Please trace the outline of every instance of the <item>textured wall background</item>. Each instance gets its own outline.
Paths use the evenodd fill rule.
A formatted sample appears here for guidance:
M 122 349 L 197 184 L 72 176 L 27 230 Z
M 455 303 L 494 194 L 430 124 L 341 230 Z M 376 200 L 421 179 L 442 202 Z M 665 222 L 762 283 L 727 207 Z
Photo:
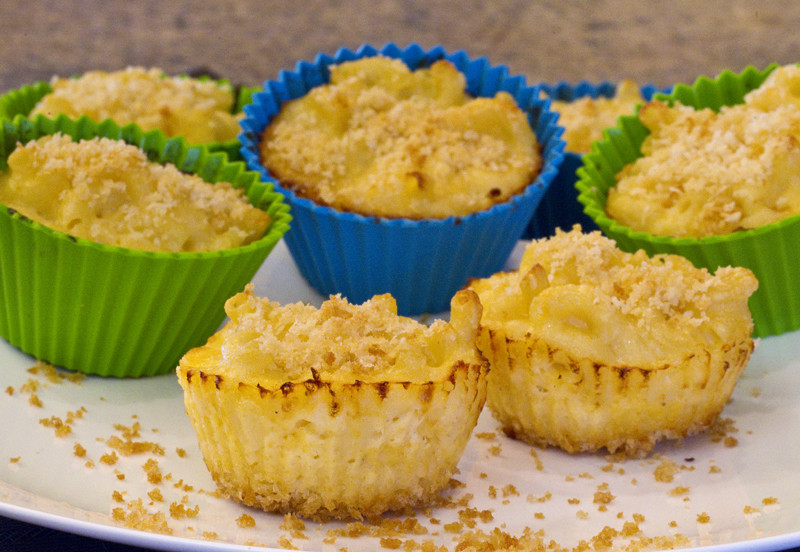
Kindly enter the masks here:
M 379 46 L 390 40 L 403 45 L 416 41 L 426 48 L 440 43 L 450 50 L 465 49 L 473 56 L 487 55 L 494 64 L 507 64 L 512 72 L 525 74 L 530 81 L 618 80 L 626 77 L 663 86 L 693 80 L 698 74 L 716 74 L 723 69 L 739 70 L 748 64 L 763 66 L 773 61 L 784 63 L 800 61 L 800 1 L 680 0 L 665 3 L 636 0 L 522 0 L 462 1 L 316 0 L 285 2 L 249 0 L 183 1 L 143 0 L 0 0 L 0 88 L 6 89 L 55 75 L 67 76 L 92 69 L 116 69 L 129 65 L 158 66 L 173 74 L 202 64 L 242 84 L 259 84 L 300 59 L 310 59 L 319 51 L 332 52 L 342 46 L 355 47 L 366 42 Z

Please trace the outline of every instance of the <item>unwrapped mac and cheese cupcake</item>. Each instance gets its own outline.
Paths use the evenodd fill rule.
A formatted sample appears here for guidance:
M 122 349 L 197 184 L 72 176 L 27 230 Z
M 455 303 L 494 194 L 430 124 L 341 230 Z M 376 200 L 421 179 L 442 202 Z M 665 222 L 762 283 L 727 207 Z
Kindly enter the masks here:
M 452 298 L 450 323 L 438 320 L 429 326 L 397 315 L 396 303 L 387 293 L 356 306 L 338 296 L 332 296 L 318 308 L 302 303 L 283 305 L 255 296 L 251 285 L 225 303 L 230 321 L 203 346 L 187 352 L 176 371 L 204 459 L 221 492 L 244 504 L 276 512 L 289 512 L 316 519 L 374 518 L 384 512 L 425 505 L 448 485 L 485 402 L 487 365 L 474 345 L 482 307 L 474 293 L 463 289 Z
M 484 307 L 478 346 L 490 363 L 487 404 L 508 435 L 536 445 L 557 446 L 570 453 L 606 450 L 634 456 L 646 455 L 659 440 L 681 438 L 707 429 L 723 409 L 753 349 L 752 322 L 747 302 L 758 284 L 751 272 L 743 268 L 719 268 L 714 275 L 677 255 L 647 256 L 646 252 L 624 253 L 598 231 L 583 234 L 579 226 L 568 232 L 557 231 L 554 237 L 533 241 L 525 250 L 519 269 L 472 282 L 469 287 L 477 292 Z
M 712 271 L 721 266 L 742 266 L 751 269 L 760 283 L 750 302 L 756 336 L 768 336 L 800 328 L 800 263 L 793 251 L 800 239 L 800 177 L 800 157 L 794 144 L 800 139 L 800 111 L 797 94 L 800 71 L 796 66 L 770 67 L 762 71 L 751 67 L 738 74 L 723 72 L 715 79 L 700 77 L 693 86 L 677 85 L 666 101 L 645 105 L 638 116 L 624 117 L 591 154 L 585 154 L 577 185 L 585 211 L 621 248 L 631 251 L 642 248 L 651 253 L 677 253 Z
M 377 50 L 367 45 L 354 52 L 343 48 L 333 56 L 321 55 L 313 62 L 300 62 L 294 72 L 283 71 L 277 81 L 268 81 L 245 109 L 242 153 L 251 169 L 258 170 L 284 194 L 293 209 L 294 222 L 285 240 L 303 276 L 322 294 L 340 293 L 358 303 L 378 293 L 392 293 L 402 315 L 446 311 L 451 297 L 471 277 L 487 276 L 501 268 L 560 164 L 564 146 L 546 102 L 519 76 L 510 76 L 505 66 L 492 67 L 485 58 L 471 59 L 461 51 L 450 55 L 440 47 L 427 51 L 414 44 L 404 49 L 391 44 Z
M 62 115 L 53 120 L 41 116 L 33 120 L 18 117 L 0 127 L 0 251 L 0 304 L 0 335 L 13 345 L 42 360 L 88 374 L 122 377 L 147 376 L 171 371 L 185 351 L 204 342 L 224 319 L 223 302 L 250 280 L 288 226 L 290 216 L 281 196 L 241 163 L 230 163 L 224 154 L 188 146 L 183 138 L 168 139 L 159 131 L 144 132 L 133 124 L 121 128 L 110 121 L 98 124 L 85 117 L 74 120 Z
M 215 80 L 206 77 L 170 76 L 156 68 L 128 67 L 117 71 L 92 71 L 70 78 L 55 77 L 48 82 L 39 82 L 10 91 L 0 97 L 0 118 L 12 119 L 17 115 L 33 118 L 40 114 L 49 118 L 62 114 L 74 119 L 84 115 L 98 122 L 109 118 L 120 125 L 135 123 L 145 131 L 159 129 L 168 137 L 184 136 L 191 145 L 204 145 L 215 151 L 224 151 L 230 156 L 238 158 L 239 143 L 237 138 L 242 106 L 248 102 L 255 87 L 234 87 L 226 80 Z

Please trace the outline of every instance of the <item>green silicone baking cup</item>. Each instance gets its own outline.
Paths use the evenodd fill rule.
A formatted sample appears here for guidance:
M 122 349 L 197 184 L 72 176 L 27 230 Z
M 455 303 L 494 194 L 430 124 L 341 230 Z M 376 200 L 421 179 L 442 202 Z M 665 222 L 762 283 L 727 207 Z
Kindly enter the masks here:
M 23 86 L 9 91 L 0 96 L 0 119 L 12 120 L 19 115 L 27 117 L 42 98 L 53 91 L 52 85 L 44 80 L 32 84 Z M 241 145 L 237 137 L 231 140 L 190 145 L 201 145 L 206 147 L 211 151 L 224 151 L 231 160 L 242 160 L 239 152 Z M 241 113 L 243 107 L 251 102 L 252 95 L 261 88 L 241 86 L 235 89 L 236 98 L 233 113 Z M 221 84 L 231 84 L 225 78 L 216 81 Z M 208 77 L 191 77 L 200 80 L 213 80 Z
M 57 131 L 77 139 L 99 136 L 120 139 L 145 151 L 151 161 L 173 164 L 182 171 L 199 175 L 208 182 L 226 181 L 244 190 L 250 202 L 270 214 L 271 222 L 263 238 L 239 248 L 199 253 L 167 253 L 142 251 L 100 244 L 52 230 L 0 205 L 0 335 L 22 351 L 47 362 L 83 373 L 119 377 L 141 377 L 171 372 L 187 349 L 203 344 L 224 319 L 224 301 L 245 287 L 290 224 L 289 206 L 256 172 L 248 171 L 242 162 L 230 162 L 224 153 L 189 146 L 182 137 L 168 139 L 159 131 L 144 132 L 134 124 L 121 127 L 110 121 L 96 123 L 85 117 L 79 119 L 38 117 L 32 120 L 19 116 L 12 121 L 2 121 L 0 129 L 0 170 L 6 170 L 8 155 L 17 145 Z
M 759 289 L 752 295 L 749 303 L 755 326 L 754 335 L 761 337 L 780 334 L 800 328 L 800 262 L 795 251 L 800 240 L 800 215 L 791 216 L 781 221 L 754 229 L 725 235 L 700 238 L 673 238 L 635 231 L 614 221 L 605 212 L 607 191 L 616 184 L 616 174 L 625 166 L 641 156 L 641 145 L 649 132 L 637 116 L 620 117 L 617 126 L 605 132 L 603 139 L 593 144 L 592 152 L 584 155 L 583 164 L 578 170 L 577 189 L 586 214 L 591 217 L 604 233 L 615 240 L 620 248 L 629 251 L 644 249 L 648 254 L 667 253 L 683 255 L 697 265 L 713 271 L 722 266 L 742 266 L 751 269 L 759 281 Z M 762 71 L 750 66 L 740 73 L 724 71 L 715 78 L 699 77 L 693 85 L 677 85 L 670 94 L 656 97 L 671 103 L 678 102 L 697 108 L 711 108 L 718 111 L 722 106 L 742 103 L 745 94 L 758 87 L 777 66 L 773 64 Z

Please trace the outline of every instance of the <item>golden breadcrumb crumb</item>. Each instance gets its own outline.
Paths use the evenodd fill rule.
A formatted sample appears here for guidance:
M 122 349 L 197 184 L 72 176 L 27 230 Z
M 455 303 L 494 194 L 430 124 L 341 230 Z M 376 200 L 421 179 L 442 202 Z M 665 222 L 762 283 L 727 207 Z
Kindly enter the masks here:
M 172 502 L 169 507 L 170 517 L 177 519 L 189 518 L 193 518 L 197 516 L 199 512 L 199 505 L 197 505 L 193 508 L 188 508 L 182 503 Z
M 125 508 L 117 507 L 112 510 L 112 518 L 121 523 L 126 527 L 151 532 L 163 534 L 173 534 L 173 530 L 169 526 L 165 514 L 161 512 L 150 513 L 144 506 L 141 497 L 127 503 Z
M 115 465 L 119 458 L 115 451 L 111 451 L 110 453 L 104 454 L 99 458 L 99 462 L 109 465 Z
M 152 484 L 158 484 L 162 482 L 163 476 L 158 465 L 158 461 L 152 458 L 149 458 L 142 467 L 145 472 L 147 476 L 148 481 Z
M 237 525 L 242 528 L 250 528 L 255 527 L 256 523 L 254 518 L 247 514 L 241 514 L 236 520 Z
M 53 415 L 49 418 L 43 418 L 39 420 L 39 423 L 45 427 L 54 428 L 56 437 L 65 437 L 72 433 L 72 427 L 58 416 Z
M 682 496 L 687 494 L 691 491 L 689 487 L 682 486 L 678 486 L 670 490 L 669 493 L 670 496 Z
M 654 477 L 656 481 L 668 483 L 673 481 L 675 476 L 680 470 L 679 465 L 672 460 L 666 457 L 662 457 L 661 462 L 654 471 Z

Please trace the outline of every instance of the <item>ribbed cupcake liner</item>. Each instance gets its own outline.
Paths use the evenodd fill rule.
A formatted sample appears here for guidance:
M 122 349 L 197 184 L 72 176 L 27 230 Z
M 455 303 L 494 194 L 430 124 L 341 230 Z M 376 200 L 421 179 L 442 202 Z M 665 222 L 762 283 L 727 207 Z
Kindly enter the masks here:
M 582 154 L 565 151 L 564 160 L 556 176 L 541 200 L 523 235 L 523 239 L 536 239 L 553 236 L 557 227 L 567 231 L 575 224 L 580 224 L 585 232 L 599 229 L 593 220 L 583 212 L 583 206 L 578 200 L 578 195 L 575 185 L 577 178 L 576 171 L 582 164 Z M 539 83 L 540 88 L 552 99 L 569 102 L 582 97 L 613 97 L 616 93 L 616 84 L 608 81 L 597 83 L 582 81 L 578 83 L 570 83 L 562 81 L 557 83 Z M 640 91 L 645 101 L 652 99 L 656 93 L 668 93 L 670 88 L 659 88 L 649 84 L 641 87 Z
M 603 448 L 633 456 L 645 456 L 659 440 L 682 438 L 707 429 L 723 409 L 749 359 L 753 344 L 749 337 L 738 339 L 713 349 L 695 348 L 674 364 L 663 366 L 619 366 L 607 365 L 590 358 L 574 359 L 566 351 L 533 335 L 521 338 L 510 335 L 501 328 L 483 328 L 477 343 L 491 365 L 488 381 L 487 406 L 509 436 L 540 446 L 557 446 L 571 453 L 592 452 Z
M 53 91 L 52 84 L 44 80 L 27 85 L 8 91 L 0 97 L 0 120 L 12 120 L 19 115 L 27 117 L 42 98 Z M 231 160 L 241 160 L 239 151 L 241 144 L 237 138 L 220 142 L 212 142 L 204 144 L 191 144 L 195 146 L 200 145 L 207 147 L 212 152 L 221 151 L 226 153 Z M 236 100 L 233 113 L 240 113 L 243 107 L 251 102 L 252 94 L 258 91 L 257 87 L 242 87 L 235 88 Z M 209 78 L 200 76 L 198 80 L 210 80 Z M 219 83 L 228 83 L 227 79 L 220 79 Z
M 290 512 L 317 519 L 338 518 L 370 518 L 387 511 L 404 509 L 427 503 L 445 488 L 453 475 L 486 400 L 485 368 L 460 364 L 447 380 L 423 383 L 403 382 L 361 382 L 353 383 L 314 381 L 287 383 L 274 389 L 195 369 L 182 361 L 177 376 L 183 389 L 187 412 L 197 433 L 205 463 L 223 493 L 247 505 L 277 512 Z
M 617 127 L 609 130 L 591 153 L 584 155 L 583 165 L 578 171 L 578 198 L 585 211 L 608 236 L 616 240 L 620 248 L 630 251 L 642 248 L 650 254 L 671 253 L 682 255 L 698 266 L 706 267 L 713 271 L 722 266 L 743 266 L 753 271 L 759 282 L 759 288 L 752 296 L 749 303 L 755 326 L 754 335 L 763 337 L 782 333 L 800 328 L 800 261 L 795 252 L 800 239 L 800 214 L 772 224 L 726 235 L 700 238 L 672 238 L 635 231 L 618 223 L 605 214 L 607 191 L 616 184 L 616 175 L 622 167 L 641 156 L 641 145 L 649 132 L 636 116 L 624 116 L 619 121 Z M 669 96 L 669 101 L 677 101 L 696 108 L 709 107 L 713 109 L 742 102 L 745 94 L 760 85 L 776 66 L 772 65 L 764 70 L 749 67 L 739 74 L 726 71 L 714 79 L 702 76 L 691 86 L 678 84 Z
M 3 165 L 16 144 L 57 132 L 83 138 L 102 136 L 126 141 L 143 149 L 154 162 L 173 162 L 181 171 L 198 174 L 210 182 L 224 180 L 245 189 L 252 204 L 267 211 L 273 219 L 263 238 L 244 247 L 205 253 L 154 253 L 104 245 L 49 229 L 2 205 L 0 210 L 0 335 L 21 350 L 43 360 L 83 373 L 121 377 L 147 376 L 169 372 L 189 348 L 202 344 L 224 319 L 224 301 L 243 288 L 287 229 L 290 217 L 281 196 L 240 162 L 231 164 L 223 153 L 211 153 L 201 147 L 188 147 L 182 138 L 167 139 L 160 131 L 144 132 L 134 125 L 120 127 L 109 121 L 97 124 L 84 117 L 77 120 L 39 117 L 31 120 L 18 116 L 13 122 L 3 121 L 0 139 L 0 159 Z
M 391 43 L 379 49 L 366 45 L 356 50 L 341 49 L 332 56 L 321 54 L 312 62 L 300 61 L 293 71 L 282 71 L 276 80 L 264 82 L 263 91 L 253 94 L 253 103 L 244 108 L 246 117 L 242 122 L 242 154 L 251 169 L 259 171 L 265 180 L 272 182 L 292 207 L 294 223 L 284 239 L 303 277 L 315 288 L 325 295 L 340 293 L 353 302 L 360 302 L 380 293 L 390 293 L 396 298 L 400 315 L 413 315 L 446 310 L 454 293 L 473 277 L 484 277 L 500 270 L 529 221 L 542 196 L 556 175 L 563 158 L 562 129 L 555 124 L 556 115 L 549 110 L 549 101 L 539 98 L 538 88 L 528 86 L 523 76 L 511 76 L 505 66 L 492 66 L 486 58 L 471 59 L 463 50 L 450 54 L 440 46 L 425 50 L 415 43 L 403 49 Z M 542 147 L 543 167 L 535 182 L 507 202 L 468 216 L 421 220 L 380 218 L 342 212 L 316 204 L 281 186 L 261 163 L 259 148 L 262 133 L 286 101 L 303 96 L 312 88 L 329 81 L 329 66 L 342 62 L 377 55 L 401 59 L 412 69 L 427 66 L 439 59 L 448 59 L 466 76 L 468 92 L 476 96 L 493 96 L 501 89 L 511 94 L 526 113 Z

